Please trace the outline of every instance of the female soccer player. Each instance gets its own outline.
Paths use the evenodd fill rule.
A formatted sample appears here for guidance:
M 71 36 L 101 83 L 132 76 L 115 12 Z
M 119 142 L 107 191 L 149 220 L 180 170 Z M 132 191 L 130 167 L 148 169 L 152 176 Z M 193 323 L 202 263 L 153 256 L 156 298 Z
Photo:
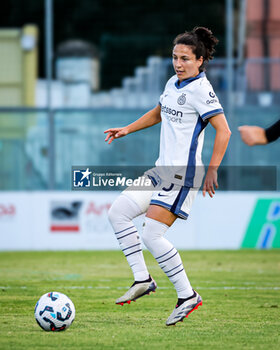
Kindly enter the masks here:
M 187 219 L 194 199 L 202 182 L 201 169 L 202 164 L 201 155 L 204 136 L 204 129 L 210 121 L 216 132 L 212 156 L 204 182 L 203 189 L 203 197 L 207 192 L 212 198 L 218 185 L 217 178 L 217 170 L 225 153 L 231 133 L 221 106 L 205 74 L 205 64 L 211 59 L 214 52 L 214 47 L 218 42 L 209 29 L 202 27 L 196 27 L 190 32 L 186 32 L 177 36 L 174 41 L 173 54 L 173 66 L 176 74 L 170 78 L 160 99 L 159 105 L 128 126 L 106 130 L 107 135 L 105 140 L 110 144 L 113 140 L 161 122 L 160 153 L 155 167 L 146 174 L 152 181 L 155 186 L 154 191 L 124 191 L 115 201 L 109 210 L 109 218 L 121 248 L 125 255 L 133 273 L 135 281 L 127 292 L 115 302 L 122 305 L 143 296 L 156 289 L 157 285 L 148 272 L 142 252 L 138 233 L 133 223 L 132 219 L 146 212 L 142 235 L 142 239 L 144 243 L 174 286 L 178 295 L 178 300 L 175 308 L 167 320 L 165 325 L 173 325 L 182 320 L 203 303 L 200 295 L 193 290 L 187 276 L 179 254 L 170 242 L 162 236 L 177 218 Z M 168 166 L 168 171 L 162 170 L 164 166 Z

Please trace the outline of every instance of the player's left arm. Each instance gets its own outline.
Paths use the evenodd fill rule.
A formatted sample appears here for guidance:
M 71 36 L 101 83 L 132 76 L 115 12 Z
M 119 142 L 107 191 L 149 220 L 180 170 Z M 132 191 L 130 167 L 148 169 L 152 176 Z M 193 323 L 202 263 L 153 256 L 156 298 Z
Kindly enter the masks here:
M 203 195 L 204 197 L 207 191 L 211 199 L 215 193 L 214 184 L 217 189 L 218 187 L 218 183 L 217 179 L 218 179 L 217 171 L 223 158 L 227 148 L 231 133 L 226 119 L 223 113 L 221 113 L 214 116 L 209 119 L 210 124 L 213 126 L 216 132 L 213 150 L 212 156 L 210 162 L 206 176 L 204 181 L 203 190 Z

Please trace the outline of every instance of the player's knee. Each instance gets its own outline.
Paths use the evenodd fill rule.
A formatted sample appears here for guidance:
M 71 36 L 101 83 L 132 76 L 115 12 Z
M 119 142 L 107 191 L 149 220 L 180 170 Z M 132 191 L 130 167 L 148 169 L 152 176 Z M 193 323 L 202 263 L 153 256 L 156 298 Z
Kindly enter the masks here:
M 130 218 L 128 214 L 128 212 L 125 208 L 127 203 L 125 202 L 127 201 L 125 197 L 123 196 L 119 196 L 113 203 L 110 208 L 108 212 L 108 218 L 111 223 L 111 224 L 118 223 L 122 223 L 130 220 Z
M 153 226 L 153 222 L 149 218 L 145 217 L 145 221 L 144 221 L 142 233 L 141 237 L 143 242 L 145 245 L 149 250 L 152 249 L 153 245 L 154 245 L 156 240 L 162 236 L 156 231 L 155 230 Z
M 142 235 L 142 239 L 147 248 L 149 249 L 154 246 L 158 244 L 165 232 L 167 231 L 168 227 L 167 225 L 161 222 L 154 219 L 148 218 L 150 217 L 145 217 L 145 221 L 143 225 Z
M 121 210 L 117 204 L 116 205 L 116 200 L 111 206 L 108 212 L 108 218 L 112 225 L 115 221 L 117 221 L 121 215 Z
M 108 211 L 108 218 L 111 224 L 114 220 L 114 214 L 113 205 L 111 205 L 110 209 Z

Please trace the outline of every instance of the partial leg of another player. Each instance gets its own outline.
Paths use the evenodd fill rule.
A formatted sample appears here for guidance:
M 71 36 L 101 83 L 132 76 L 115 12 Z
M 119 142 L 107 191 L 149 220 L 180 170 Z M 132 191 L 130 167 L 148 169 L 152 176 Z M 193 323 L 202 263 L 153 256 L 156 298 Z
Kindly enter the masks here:
M 136 217 L 144 213 L 149 204 L 151 193 L 149 192 L 140 192 L 135 195 L 142 198 L 138 199 L 139 206 L 131 196 L 121 194 L 115 201 L 109 211 L 109 219 L 115 232 L 116 237 L 123 252 L 132 270 L 134 277 L 134 282 L 130 288 L 126 293 L 116 300 L 117 304 L 131 303 L 131 300 L 135 300 L 155 290 L 157 286 L 155 282 L 149 274 L 144 259 L 142 251 L 140 239 L 137 230 L 132 221 Z
M 165 325 L 173 325 L 185 318 L 200 305 L 202 305 L 202 300 L 198 293 L 193 290 L 186 274 L 180 255 L 173 245 L 167 240 L 163 236 L 169 227 L 173 224 L 177 217 L 177 216 L 161 206 L 151 205 L 148 210 L 146 216 L 142 236 L 143 241 L 146 246 L 153 255 L 162 269 L 173 284 L 177 292 L 178 300 L 175 308 L 167 320 Z

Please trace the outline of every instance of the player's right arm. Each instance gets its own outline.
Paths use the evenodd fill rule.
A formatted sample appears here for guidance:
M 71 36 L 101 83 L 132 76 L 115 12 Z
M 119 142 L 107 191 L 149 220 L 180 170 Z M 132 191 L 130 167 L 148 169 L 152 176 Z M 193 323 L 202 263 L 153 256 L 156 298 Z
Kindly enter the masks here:
M 137 120 L 134 122 L 124 127 L 107 129 L 103 132 L 107 134 L 107 135 L 105 139 L 109 144 L 115 139 L 123 137 L 131 133 L 150 127 L 161 122 L 161 107 L 162 106 L 158 105 L 156 107 L 149 111 Z

